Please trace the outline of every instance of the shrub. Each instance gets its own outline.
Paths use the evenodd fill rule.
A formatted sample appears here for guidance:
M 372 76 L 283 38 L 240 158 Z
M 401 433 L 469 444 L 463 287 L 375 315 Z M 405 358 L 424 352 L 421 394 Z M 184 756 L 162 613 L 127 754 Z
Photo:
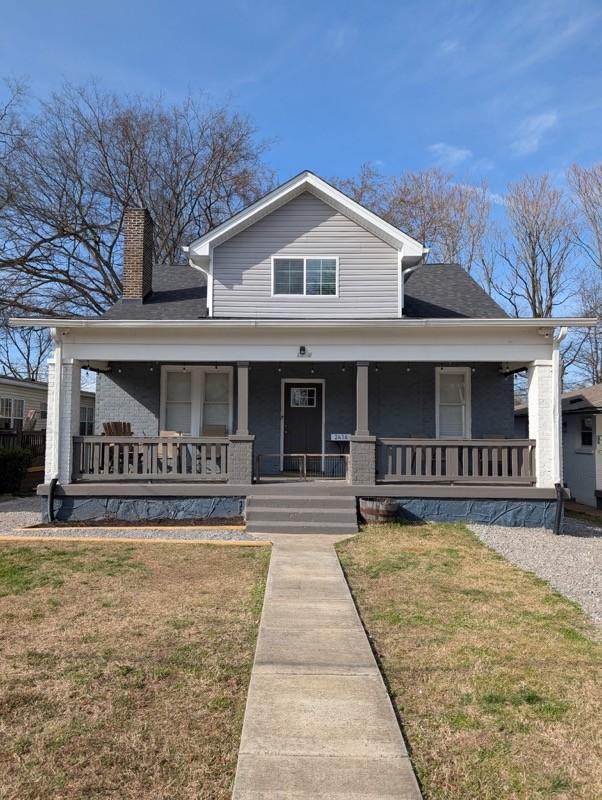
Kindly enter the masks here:
M 20 489 L 23 480 L 32 461 L 32 452 L 26 449 L 12 448 L 0 449 L 0 495 L 8 493 L 10 494 L 17 493 Z

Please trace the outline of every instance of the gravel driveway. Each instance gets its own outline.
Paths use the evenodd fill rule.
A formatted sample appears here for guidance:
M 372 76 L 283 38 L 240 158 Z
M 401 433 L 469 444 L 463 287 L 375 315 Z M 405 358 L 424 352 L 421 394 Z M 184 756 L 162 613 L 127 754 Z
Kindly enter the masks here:
M 213 530 L 175 529 L 153 529 L 147 526 L 143 529 L 129 528 L 113 528 L 102 531 L 91 528 L 55 528 L 20 531 L 15 529 L 39 524 L 41 520 L 40 507 L 40 499 L 36 497 L 20 498 L 0 502 L 0 539 L 5 535 L 39 536 L 41 538 L 52 536 L 69 537 L 99 537 L 148 539 L 168 539 L 192 541 L 197 540 L 225 540 L 252 541 L 256 538 L 239 529 L 217 528 Z
M 519 567 L 533 572 L 550 583 L 553 587 L 570 599 L 576 601 L 597 623 L 602 624 L 602 528 L 586 522 L 566 517 L 561 535 L 555 535 L 548 529 L 507 527 L 472 524 L 468 526 L 482 541 Z

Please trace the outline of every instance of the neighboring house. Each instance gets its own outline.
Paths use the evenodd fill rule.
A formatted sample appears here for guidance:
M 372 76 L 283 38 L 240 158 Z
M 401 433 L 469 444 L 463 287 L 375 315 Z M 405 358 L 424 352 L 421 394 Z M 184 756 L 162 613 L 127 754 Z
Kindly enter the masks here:
M 39 493 L 48 495 L 51 478 L 58 478 L 55 508 L 61 516 L 204 517 L 246 514 L 251 530 L 352 530 L 357 498 L 394 497 L 408 513 L 429 518 L 497 520 L 517 524 L 549 523 L 560 473 L 558 413 L 558 326 L 593 322 L 565 319 L 511 319 L 460 266 L 424 264 L 425 247 L 311 173 L 305 171 L 188 246 L 188 266 L 152 266 L 152 220 L 144 209 L 129 209 L 126 215 L 123 298 L 100 318 L 20 321 L 54 328 L 57 343 L 50 371 L 46 481 Z M 79 436 L 79 376 L 82 366 L 98 372 L 95 435 Z M 513 374 L 520 369 L 529 372 L 529 429 L 523 438 L 514 438 Z
M 29 380 L 0 375 L 0 431 L 11 431 L 22 430 L 24 426 L 32 430 L 42 431 L 47 428 L 48 386 L 46 382 Z M 80 404 L 81 424 L 81 434 L 93 433 L 94 428 L 94 416 L 95 396 L 94 392 L 82 391 Z M 33 419 L 33 425 L 27 423 L 27 419 Z
M 568 392 L 562 395 L 562 448 L 565 486 L 570 490 L 571 495 L 577 502 L 602 509 L 602 383 L 593 386 Z M 526 406 L 519 406 L 515 411 L 515 429 L 518 436 L 523 435 L 528 425 L 528 414 Z

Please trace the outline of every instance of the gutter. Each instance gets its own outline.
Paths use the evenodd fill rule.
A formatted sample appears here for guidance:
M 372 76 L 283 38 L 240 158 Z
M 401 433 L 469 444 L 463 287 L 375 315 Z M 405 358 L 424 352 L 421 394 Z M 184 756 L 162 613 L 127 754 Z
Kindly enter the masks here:
M 594 328 L 599 320 L 595 318 L 568 317 L 556 318 L 428 318 L 421 319 L 393 318 L 388 320 L 376 319 L 327 319 L 317 320 L 295 319 L 234 319 L 206 317 L 202 319 L 192 320 L 117 320 L 98 318 L 9 318 L 10 327 L 31 327 L 61 329 L 92 328 L 104 329 L 169 328 L 178 328 L 198 330 L 205 328 L 292 328 L 296 330 L 318 328 L 353 328 L 364 329 L 387 328 L 397 329 L 426 328 L 446 328 L 537 329 L 541 335 L 548 337 L 555 328 L 575 327 Z

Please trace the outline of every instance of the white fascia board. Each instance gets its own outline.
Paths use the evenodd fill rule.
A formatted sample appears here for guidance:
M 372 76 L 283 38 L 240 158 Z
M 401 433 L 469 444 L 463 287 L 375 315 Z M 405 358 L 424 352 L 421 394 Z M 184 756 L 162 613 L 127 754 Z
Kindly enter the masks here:
M 393 247 L 398 249 L 403 245 L 405 249 L 404 253 L 407 258 L 420 259 L 427 252 L 422 244 L 353 200 L 340 191 L 309 171 L 305 171 L 282 185 L 203 236 L 198 239 L 189 246 L 189 254 L 193 259 L 197 256 L 209 256 L 209 245 L 217 246 L 251 225 L 305 191 L 309 191 L 329 205 L 355 221 Z
M 598 321 L 596 318 L 479 318 L 367 319 L 363 320 L 333 319 L 310 320 L 298 319 L 234 319 L 204 318 L 196 320 L 113 320 L 98 318 L 57 319 L 53 318 L 11 318 L 8 323 L 12 327 L 30 327 L 64 329 L 89 328 L 106 329 L 142 328 L 189 329 L 214 328 L 248 328 L 301 329 L 331 328 L 344 329 L 377 329 L 384 328 L 395 329 L 438 328 L 459 330 L 468 328 L 510 330 L 515 329 L 541 329 L 542 335 L 546 335 L 558 327 L 573 327 L 582 328 L 595 327 Z

